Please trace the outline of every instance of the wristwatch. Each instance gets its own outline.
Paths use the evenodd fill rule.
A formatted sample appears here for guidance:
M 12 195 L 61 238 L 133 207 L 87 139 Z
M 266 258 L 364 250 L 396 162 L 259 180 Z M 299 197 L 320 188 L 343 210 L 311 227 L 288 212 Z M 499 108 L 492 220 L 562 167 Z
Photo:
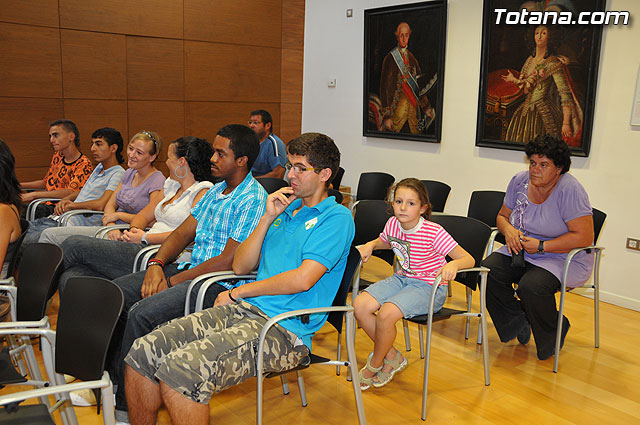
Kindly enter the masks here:
M 542 240 L 539 241 L 538 249 L 537 253 L 539 254 L 543 254 L 544 252 L 544 241 Z

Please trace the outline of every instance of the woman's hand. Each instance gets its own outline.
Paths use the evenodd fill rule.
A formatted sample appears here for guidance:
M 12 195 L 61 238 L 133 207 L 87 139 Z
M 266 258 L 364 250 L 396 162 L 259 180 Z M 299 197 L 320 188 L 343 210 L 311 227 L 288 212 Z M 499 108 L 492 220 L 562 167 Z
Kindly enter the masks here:
M 107 225 L 111 223 L 114 223 L 118 221 L 119 217 L 117 212 L 113 212 L 111 213 L 104 213 L 102 219 L 102 221 L 103 225 Z
M 131 228 L 128 230 L 124 230 L 122 237 L 122 240 L 126 242 L 133 243 L 142 243 L 142 239 L 146 232 L 137 228 Z
M 511 72 L 511 71 L 508 70 L 506 75 L 501 76 L 502 80 L 506 82 L 510 82 L 516 84 L 518 83 L 518 79 L 515 78 Z
M 523 236 L 521 240 L 522 240 L 521 244 L 523 248 L 527 253 L 532 254 L 537 253 L 539 245 L 540 240 L 532 237 L 527 236 Z
M 516 254 L 521 251 L 523 247 L 522 243 L 524 234 L 520 231 L 514 227 L 510 225 L 504 234 L 506 243 L 508 250 L 511 254 Z

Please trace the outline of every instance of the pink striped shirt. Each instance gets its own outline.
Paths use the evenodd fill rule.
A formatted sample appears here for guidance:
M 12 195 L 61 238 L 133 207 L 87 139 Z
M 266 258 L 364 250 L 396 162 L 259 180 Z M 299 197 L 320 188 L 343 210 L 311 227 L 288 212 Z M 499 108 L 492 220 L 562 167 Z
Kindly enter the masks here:
M 390 244 L 400 266 L 399 275 L 420 279 L 431 285 L 434 283 L 438 270 L 447 262 L 445 258 L 458 244 L 439 224 L 421 218 L 417 226 L 409 231 L 404 230 L 396 218 L 392 216 L 387 222 L 380 236 L 382 241 Z

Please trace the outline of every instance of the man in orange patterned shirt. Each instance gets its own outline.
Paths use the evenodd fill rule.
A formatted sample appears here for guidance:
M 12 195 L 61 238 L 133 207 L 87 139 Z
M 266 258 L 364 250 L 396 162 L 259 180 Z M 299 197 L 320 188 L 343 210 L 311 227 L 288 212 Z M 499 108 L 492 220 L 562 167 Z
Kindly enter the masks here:
M 27 182 L 21 184 L 22 189 L 35 189 L 35 191 L 22 194 L 22 201 L 26 204 L 37 198 L 49 197 L 54 198 L 62 198 L 81 189 L 91 174 L 93 168 L 89 159 L 79 151 L 78 147 L 80 142 L 78 129 L 74 122 L 62 119 L 50 122 L 49 136 L 54 152 L 48 172 L 42 180 Z M 51 203 L 40 205 L 36 213 L 36 218 L 51 215 L 54 207 Z

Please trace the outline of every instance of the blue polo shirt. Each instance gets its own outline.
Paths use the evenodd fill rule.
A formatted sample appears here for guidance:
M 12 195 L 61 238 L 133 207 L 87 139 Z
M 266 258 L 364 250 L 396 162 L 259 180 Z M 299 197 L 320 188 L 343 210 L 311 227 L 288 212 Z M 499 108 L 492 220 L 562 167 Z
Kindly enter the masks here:
M 258 177 L 272 171 L 278 165 L 284 167 L 287 162 L 287 152 L 286 147 L 283 141 L 272 132 L 265 140 L 260 143 L 260 149 L 259 154 L 254 163 L 251 170 L 253 176 Z
M 328 269 L 310 290 L 294 294 L 262 296 L 244 299 L 249 303 L 258 307 L 269 317 L 295 309 L 331 306 L 342 279 L 355 230 L 353 219 L 348 209 L 336 203 L 334 197 L 328 197 L 316 206 L 310 208 L 305 206 L 293 217 L 293 211 L 301 206 L 301 200 L 297 199 L 280 214 L 271 225 L 263 242 L 257 280 L 264 279 L 299 267 L 307 259 L 319 262 Z M 316 331 L 321 328 L 327 318 L 327 314 L 315 314 L 310 316 L 309 323 L 305 324 L 299 318 L 292 318 L 281 321 L 280 325 L 299 336 L 311 350 L 311 338 Z

